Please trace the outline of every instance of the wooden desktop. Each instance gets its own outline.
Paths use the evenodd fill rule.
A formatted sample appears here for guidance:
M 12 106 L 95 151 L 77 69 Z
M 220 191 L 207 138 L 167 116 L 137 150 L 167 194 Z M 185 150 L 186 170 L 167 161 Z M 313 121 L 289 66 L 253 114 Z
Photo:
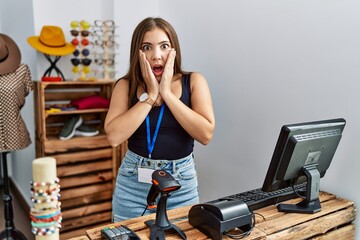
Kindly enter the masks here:
M 355 239 L 355 226 L 353 222 L 356 217 L 356 209 L 353 202 L 342 198 L 339 198 L 332 194 L 320 191 L 321 211 L 317 213 L 311 214 L 286 213 L 278 212 L 277 208 L 273 205 L 256 210 L 255 213 L 256 224 L 251 233 L 244 240 L 277 239 L 287 239 L 291 240 L 295 239 L 334 240 L 332 239 L 343 240 Z M 137 233 L 141 239 L 149 239 L 150 231 L 148 227 L 144 224 L 145 221 L 156 218 L 154 213 L 146 216 L 127 220 L 122 222 L 110 224 L 87 230 L 85 236 L 74 238 L 71 240 L 97 240 L 101 239 L 100 230 L 105 227 L 117 226 L 121 224 L 126 225 Z M 188 240 L 197 239 L 211 239 L 193 227 L 188 222 L 187 217 L 191 206 L 189 206 L 167 211 L 169 220 L 175 224 L 184 231 Z M 181 239 L 177 234 L 167 234 L 165 239 Z M 296 203 L 302 200 L 300 198 L 287 201 L 289 203 Z M 231 239 L 224 235 L 224 239 Z

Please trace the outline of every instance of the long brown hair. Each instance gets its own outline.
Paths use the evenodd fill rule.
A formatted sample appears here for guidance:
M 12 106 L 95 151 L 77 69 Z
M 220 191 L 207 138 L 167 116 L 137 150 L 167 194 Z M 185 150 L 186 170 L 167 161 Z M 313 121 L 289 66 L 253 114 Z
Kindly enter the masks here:
M 137 89 L 139 85 L 146 89 L 144 80 L 141 71 L 139 59 L 139 51 L 141 47 L 145 33 L 152 30 L 156 28 L 163 30 L 167 35 L 170 41 L 171 45 L 176 51 L 176 55 L 174 63 L 174 75 L 178 73 L 184 73 L 181 67 L 181 54 L 180 47 L 177 35 L 173 27 L 168 22 L 161 18 L 154 18 L 150 17 L 143 20 L 138 24 L 133 33 L 132 38 L 130 52 L 130 60 L 129 69 L 126 75 L 121 78 L 128 79 L 129 83 L 129 107 L 131 106 L 131 102 L 135 95 Z

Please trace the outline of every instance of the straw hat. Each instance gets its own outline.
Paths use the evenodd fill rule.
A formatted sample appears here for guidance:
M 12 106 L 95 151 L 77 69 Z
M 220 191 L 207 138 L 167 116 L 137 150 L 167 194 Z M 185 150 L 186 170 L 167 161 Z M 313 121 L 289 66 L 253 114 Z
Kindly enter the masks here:
M 16 43 L 8 36 L 0 33 L 0 75 L 9 73 L 14 71 L 19 67 L 21 59 L 21 54 L 19 49 Z
M 75 51 L 75 46 L 74 46 L 70 43 L 66 42 L 64 34 L 61 28 L 57 26 L 43 26 L 42 30 L 41 31 L 40 36 L 33 36 L 28 38 L 27 40 L 30 45 L 37 50 L 41 52 L 46 54 L 60 56 L 67 55 Z

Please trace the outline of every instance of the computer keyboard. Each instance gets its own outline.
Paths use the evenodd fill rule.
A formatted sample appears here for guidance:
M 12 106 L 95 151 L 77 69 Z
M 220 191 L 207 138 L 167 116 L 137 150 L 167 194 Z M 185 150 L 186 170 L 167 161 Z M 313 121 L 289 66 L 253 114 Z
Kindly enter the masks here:
M 292 199 L 299 197 L 298 193 L 303 196 L 306 189 L 306 183 L 302 183 L 294 186 L 295 192 L 292 187 L 289 187 L 274 191 L 270 192 L 265 192 L 260 188 L 239 193 L 224 197 L 219 198 L 217 201 L 237 199 L 244 201 L 248 206 L 249 210 L 254 210 L 271 205 L 287 200 Z

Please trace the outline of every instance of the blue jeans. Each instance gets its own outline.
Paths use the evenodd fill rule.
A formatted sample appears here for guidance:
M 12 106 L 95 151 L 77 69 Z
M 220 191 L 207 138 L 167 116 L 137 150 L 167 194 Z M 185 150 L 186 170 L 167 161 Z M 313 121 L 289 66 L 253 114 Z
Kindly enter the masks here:
M 167 209 L 171 209 L 183 206 L 195 204 L 199 203 L 198 188 L 198 183 L 194 160 L 193 153 L 186 157 L 175 160 L 152 160 L 138 155 L 129 150 L 128 149 L 119 169 L 118 173 L 112 201 L 113 222 L 117 222 L 141 216 L 147 205 L 147 196 L 152 184 L 137 181 L 138 179 L 138 167 L 157 170 L 159 169 L 164 170 L 173 176 L 180 184 L 182 188 L 170 193 L 167 202 Z M 144 215 L 156 212 L 156 209 L 148 209 Z

